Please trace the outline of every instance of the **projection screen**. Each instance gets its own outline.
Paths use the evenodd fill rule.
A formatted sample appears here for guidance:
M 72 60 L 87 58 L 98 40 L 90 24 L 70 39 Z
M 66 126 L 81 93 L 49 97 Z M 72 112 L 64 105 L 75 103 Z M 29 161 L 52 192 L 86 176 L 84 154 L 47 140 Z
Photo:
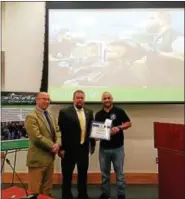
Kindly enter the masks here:
M 115 102 L 184 102 L 184 9 L 177 8 L 165 9 L 149 8 L 147 9 L 49 9 L 49 13 L 48 61 L 48 91 L 51 95 L 51 99 L 56 102 L 67 101 L 72 101 L 74 90 L 81 89 L 86 93 L 86 102 L 100 102 L 102 92 L 107 91 L 112 93 Z

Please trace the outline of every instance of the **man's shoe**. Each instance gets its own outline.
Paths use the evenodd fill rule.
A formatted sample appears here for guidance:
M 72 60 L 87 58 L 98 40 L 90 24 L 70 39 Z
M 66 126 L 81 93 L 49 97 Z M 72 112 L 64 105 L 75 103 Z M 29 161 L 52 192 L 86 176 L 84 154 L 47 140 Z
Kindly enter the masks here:
M 72 193 L 68 194 L 64 194 L 62 195 L 62 199 L 73 199 L 73 197 Z
M 126 199 L 126 195 L 118 195 L 117 199 Z
M 107 194 L 102 193 L 99 198 L 100 199 L 110 199 L 110 196 L 105 195 Z

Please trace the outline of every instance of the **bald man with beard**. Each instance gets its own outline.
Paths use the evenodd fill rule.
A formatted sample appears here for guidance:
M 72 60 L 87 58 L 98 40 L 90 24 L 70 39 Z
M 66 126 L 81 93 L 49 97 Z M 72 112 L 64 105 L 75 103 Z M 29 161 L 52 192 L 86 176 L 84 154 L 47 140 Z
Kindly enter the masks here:
M 108 119 L 112 121 L 111 138 L 110 140 L 100 140 L 99 160 L 101 173 L 102 177 L 102 182 L 101 186 L 102 194 L 100 195 L 100 199 L 108 199 L 111 197 L 110 184 L 110 177 L 111 163 L 113 163 L 113 167 L 116 174 L 117 194 L 117 198 L 120 199 L 126 199 L 125 186 L 124 174 L 123 170 L 124 160 L 124 130 L 130 128 L 132 124 L 130 119 L 125 111 L 122 109 L 113 105 L 113 99 L 112 95 L 108 92 L 104 92 L 102 95 L 102 101 L 103 107 L 100 111 L 96 113 L 95 117 L 95 121 L 100 122 L 104 122 Z

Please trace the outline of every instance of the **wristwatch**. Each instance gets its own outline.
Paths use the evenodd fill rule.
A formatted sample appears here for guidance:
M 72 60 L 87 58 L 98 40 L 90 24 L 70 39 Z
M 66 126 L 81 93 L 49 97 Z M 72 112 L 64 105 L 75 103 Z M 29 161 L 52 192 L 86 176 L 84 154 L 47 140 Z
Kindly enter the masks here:
M 119 130 L 122 130 L 122 127 L 120 126 L 118 126 Z

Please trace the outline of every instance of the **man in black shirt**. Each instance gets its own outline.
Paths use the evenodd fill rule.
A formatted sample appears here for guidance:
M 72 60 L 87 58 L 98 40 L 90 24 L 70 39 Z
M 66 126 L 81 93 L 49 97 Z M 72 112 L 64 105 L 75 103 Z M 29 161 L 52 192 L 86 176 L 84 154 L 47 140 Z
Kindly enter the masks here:
M 113 164 L 114 170 L 116 174 L 117 188 L 117 193 L 118 199 L 124 199 L 126 198 L 125 193 L 125 186 L 123 170 L 124 156 L 124 137 L 123 130 L 125 130 L 131 127 L 131 122 L 129 118 L 124 110 L 113 105 L 113 100 L 112 96 L 109 92 L 105 92 L 102 96 L 103 109 L 96 113 L 95 118 L 96 121 L 101 122 L 105 122 L 106 118 L 112 120 L 111 138 L 108 142 L 108 140 L 101 140 L 100 143 L 99 157 L 101 174 L 102 174 L 102 193 L 100 197 L 100 199 L 109 199 L 110 197 L 110 179 L 111 161 Z

